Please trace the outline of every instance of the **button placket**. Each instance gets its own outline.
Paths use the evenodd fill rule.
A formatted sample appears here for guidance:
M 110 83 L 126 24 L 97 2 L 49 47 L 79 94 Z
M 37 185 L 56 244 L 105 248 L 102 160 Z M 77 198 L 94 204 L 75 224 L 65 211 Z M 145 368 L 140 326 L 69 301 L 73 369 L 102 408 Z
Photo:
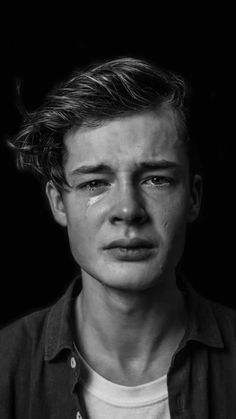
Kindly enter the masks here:
M 74 398 L 75 396 L 75 401 L 77 409 L 81 409 L 80 403 L 79 403 L 77 387 L 78 383 L 79 371 L 80 369 L 79 362 L 76 358 L 75 354 L 72 353 L 69 359 L 69 363 L 70 367 L 73 371 L 73 372 L 71 375 L 72 382 L 71 380 L 72 387 L 71 391 L 73 395 Z M 75 411 L 75 419 L 83 419 L 83 417 L 79 410 Z

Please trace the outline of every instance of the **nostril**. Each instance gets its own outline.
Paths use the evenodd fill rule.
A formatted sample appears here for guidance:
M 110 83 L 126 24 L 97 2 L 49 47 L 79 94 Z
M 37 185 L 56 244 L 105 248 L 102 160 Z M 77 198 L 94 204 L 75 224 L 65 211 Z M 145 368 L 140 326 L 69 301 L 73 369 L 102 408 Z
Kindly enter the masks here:
M 120 187 L 119 191 L 116 191 L 112 198 L 109 216 L 111 224 L 117 223 L 136 224 L 140 224 L 146 221 L 148 217 L 146 209 L 145 202 L 139 192 L 135 187 L 129 184 L 125 184 L 123 188 Z

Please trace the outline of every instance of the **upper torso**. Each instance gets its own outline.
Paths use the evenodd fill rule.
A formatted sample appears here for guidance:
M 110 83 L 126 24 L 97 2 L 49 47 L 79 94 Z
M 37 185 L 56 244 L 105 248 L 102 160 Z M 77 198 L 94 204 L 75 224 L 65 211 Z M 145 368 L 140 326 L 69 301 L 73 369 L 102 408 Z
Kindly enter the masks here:
M 0 419 L 50 418 L 51 419 L 86 417 L 84 402 L 78 397 L 81 391 L 80 378 L 80 360 L 73 343 L 73 337 L 71 331 L 71 311 L 73 302 L 78 292 L 77 283 L 73 283 L 63 297 L 54 306 L 28 316 L 1 330 L 0 335 Z M 208 302 L 191 291 L 187 295 L 190 311 L 190 322 L 185 338 L 172 358 L 171 364 L 167 375 L 168 403 L 171 418 L 215 419 L 236 418 L 236 316 L 234 311 L 223 307 L 217 304 Z

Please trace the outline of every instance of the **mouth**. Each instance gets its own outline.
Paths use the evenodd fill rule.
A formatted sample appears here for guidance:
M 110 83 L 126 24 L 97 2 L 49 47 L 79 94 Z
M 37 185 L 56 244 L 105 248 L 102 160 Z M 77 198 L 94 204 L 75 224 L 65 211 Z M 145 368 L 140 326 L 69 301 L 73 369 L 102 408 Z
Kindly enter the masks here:
M 141 261 L 149 258 L 153 256 L 155 248 L 156 247 L 152 241 L 138 238 L 132 239 L 124 239 L 116 240 L 110 243 L 105 249 L 112 257 L 118 260 L 127 261 Z

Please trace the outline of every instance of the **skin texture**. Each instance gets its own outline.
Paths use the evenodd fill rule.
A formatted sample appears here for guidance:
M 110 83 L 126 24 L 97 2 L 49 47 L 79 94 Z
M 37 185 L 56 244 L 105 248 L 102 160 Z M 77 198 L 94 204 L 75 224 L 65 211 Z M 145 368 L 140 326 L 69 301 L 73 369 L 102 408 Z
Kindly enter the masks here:
M 154 362 L 159 359 L 159 375 L 166 371 L 173 353 L 183 334 L 186 317 L 182 295 L 176 287 L 175 269 L 183 252 L 185 241 L 186 225 L 197 218 L 199 212 L 201 197 L 201 179 L 196 174 L 190 186 L 188 159 L 183 145 L 179 138 L 175 114 L 171 109 L 163 108 L 158 111 L 137 114 L 106 122 L 95 128 L 75 128 L 69 131 L 64 139 L 67 150 L 67 159 L 65 163 L 65 171 L 71 190 L 60 195 L 52 183 L 47 183 L 47 193 L 55 220 L 67 228 L 72 254 L 82 269 L 83 290 L 77 301 L 75 314 L 76 320 L 80 315 L 80 323 L 76 323 L 76 332 L 81 352 L 95 369 L 106 377 L 116 382 L 129 385 L 145 382 L 153 378 L 151 371 Z M 132 257 L 107 250 L 107 246 L 114 240 L 139 238 L 147 240 L 152 244 L 151 250 Z M 93 168 L 87 173 L 81 173 L 81 167 L 93 167 L 98 165 L 106 166 L 98 174 Z M 96 357 L 90 349 L 95 345 L 101 355 Z

